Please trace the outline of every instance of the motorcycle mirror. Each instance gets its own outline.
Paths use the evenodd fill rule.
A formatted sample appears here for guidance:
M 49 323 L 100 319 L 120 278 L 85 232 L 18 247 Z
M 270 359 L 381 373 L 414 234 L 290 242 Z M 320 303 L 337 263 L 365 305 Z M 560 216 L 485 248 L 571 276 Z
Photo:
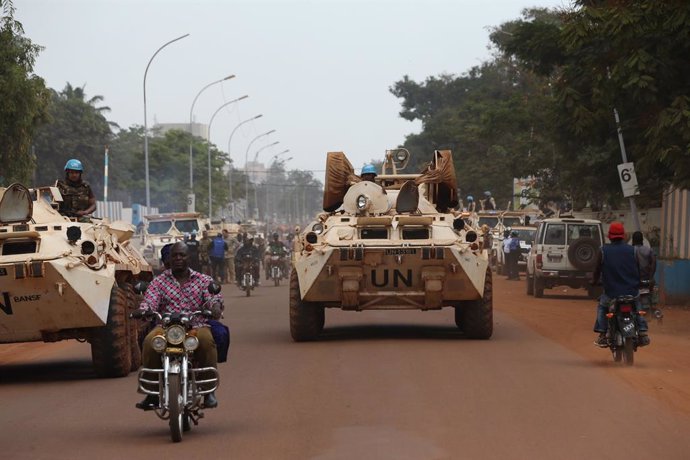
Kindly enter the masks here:
M 148 283 L 144 281 L 138 281 L 134 286 L 134 291 L 138 294 L 140 295 L 144 293 L 148 287 Z
M 211 318 L 213 317 L 213 312 L 211 310 L 205 309 L 202 314 L 204 317 Z
M 210 293 L 215 295 L 221 292 L 221 286 L 218 284 L 214 282 L 211 282 L 208 287 L 209 294 Z

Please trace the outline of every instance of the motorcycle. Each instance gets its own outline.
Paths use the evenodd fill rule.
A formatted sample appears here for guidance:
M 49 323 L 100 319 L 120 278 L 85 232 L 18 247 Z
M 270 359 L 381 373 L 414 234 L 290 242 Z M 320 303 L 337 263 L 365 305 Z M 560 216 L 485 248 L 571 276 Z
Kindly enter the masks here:
M 211 319 L 214 314 L 204 304 L 199 311 L 190 312 L 186 311 L 162 314 L 155 312 L 134 311 L 129 317 L 147 319 L 155 318 L 163 328 L 163 333 L 154 337 L 152 343 L 153 349 L 161 354 L 162 369 L 140 368 L 138 376 L 138 393 L 158 396 L 158 406 L 153 409 L 160 419 L 169 421 L 172 442 L 181 442 L 183 433 L 191 430 L 192 424 L 196 425 L 204 415 L 202 411 L 204 396 L 215 391 L 219 384 L 219 374 L 214 367 L 195 367 L 193 353 L 199 344 L 198 338 L 192 334 L 191 320 L 198 315 Z M 215 283 L 211 283 L 208 289 L 211 294 L 219 294 L 221 287 Z M 140 294 L 146 290 L 147 284 L 142 282 L 135 285 L 135 291 Z M 201 373 L 205 374 L 204 378 L 200 378 Z
M 663 311 L 658 306 L 658 286 L 652 286 L 651 280 L 642 280 L 639 288 L 640 298 L 640 302 L 644 311 L 651 313 L 658 322 L 662 322 L 663 318 Z
M 615 362 L 622 362 L 628 366 L 632 366 L 634 362 L 634 353 L 641 344 L 642 339 L 639 333 L 638 328 L 637 315 L 645 312 L 636 312 L 635 303 L 635 297 L 630 295 L 620 296 L 612 300 L 609 305 L 609 310 L 606 316 L 608 320 L 607 342 L 613 356 Z
M 276 287 L 280 285 L 280 281 L 283 277 L 282 262 L 282 257 L 276 253 L 272 253 L 270 259 L 270 277 L 274 280 L 274 284 Z
M 244 290 L 248 298 L 255 286 L 254 271 L 254 262 L 253 257 L 249 254 L 245 254 L 242 258 L 240 265 L 241 269 L 240 276 L 240 281 L 239 285 L 240 289 Z

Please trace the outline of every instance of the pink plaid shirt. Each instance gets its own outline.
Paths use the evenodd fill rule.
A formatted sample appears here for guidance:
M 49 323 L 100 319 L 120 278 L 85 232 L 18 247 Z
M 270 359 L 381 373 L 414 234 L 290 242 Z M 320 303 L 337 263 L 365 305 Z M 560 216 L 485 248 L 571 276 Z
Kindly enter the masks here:
M 221 294 L 214 295 L 208 292 L 208 285 L 214 280 L 209 276 L 189 269 L 190 277 L 182 286 L 172 274 L 171 270 L 166 270 L 152 281 L 145 292 L 144 299 L 140 305 L 140 309 L 155 311 L 161 313 L 186 311 L 190 312 L 197 311 L 210 299 L 218 300 L 222 303 L 223 299 Z M 206 318 L 197 315 L 192 321 L 192 327 L 196 328 L 209 326 Z M 212 302 L 208 302 L 205 308 L 210 310 Z

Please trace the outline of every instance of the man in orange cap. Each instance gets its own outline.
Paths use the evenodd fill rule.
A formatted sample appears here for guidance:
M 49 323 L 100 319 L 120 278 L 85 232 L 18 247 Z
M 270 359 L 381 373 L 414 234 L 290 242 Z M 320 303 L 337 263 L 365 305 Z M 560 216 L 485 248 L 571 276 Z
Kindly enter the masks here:
M 640 277 L 638 265 L 635 256 L 634 248 L 625 242 L 625 230 L 623 224 L 619 222 L 612 222 L 609 228 L 608 237 L 611 243 L 603 246 L 598 253 L 597 262 L 593 276 L 592 284 L 596 284 L 601 276 L 604 291 L 599 300 L 594 331 L 600 334 L 595 343 L 598 347 L 608 347 L 608 341 L 606 335 L 608 325 L 605 315 L 611 300 L 624 295 L 631 295 L 636 297 L 636 310 L 640 312 L 639 291 Z M 649 345 L 648 326 L 643 316 L 637 315 L 638 331 L 640 346 Z

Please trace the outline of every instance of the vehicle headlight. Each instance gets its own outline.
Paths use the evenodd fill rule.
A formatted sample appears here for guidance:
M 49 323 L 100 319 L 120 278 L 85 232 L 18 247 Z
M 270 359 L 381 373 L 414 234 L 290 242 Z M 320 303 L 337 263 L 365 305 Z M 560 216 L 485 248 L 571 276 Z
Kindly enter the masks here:
M 182 326 L 175 325 L 168 328 L 166 332 L 166 337 L 168 342 L 175 345 L 181 344 L 184 340 L 186 335 L 185 330 Z
M 364 210 L 368 204 L 368 200 L 366 196 L 364 195 L 359 195 L 356 200 L 356 205 L 359 211 L 360 210 Z
M 161 335 L 156 335 L 152 340 L 152 348 L 157 352 L 163 352 L 167 346 L 167 342 L 165 338 Z
M 199 339 L 195 336 L 189 336 L 184 339 L 184 346 L 185 350 L 189 351 L 193 351 L 197 349 L 199 344 Z
M 324 228 L 323 224 L 321 223 L 315 223 L 312 227 L 312 231 L 318 235 L 319 235 L 323 232 Z

